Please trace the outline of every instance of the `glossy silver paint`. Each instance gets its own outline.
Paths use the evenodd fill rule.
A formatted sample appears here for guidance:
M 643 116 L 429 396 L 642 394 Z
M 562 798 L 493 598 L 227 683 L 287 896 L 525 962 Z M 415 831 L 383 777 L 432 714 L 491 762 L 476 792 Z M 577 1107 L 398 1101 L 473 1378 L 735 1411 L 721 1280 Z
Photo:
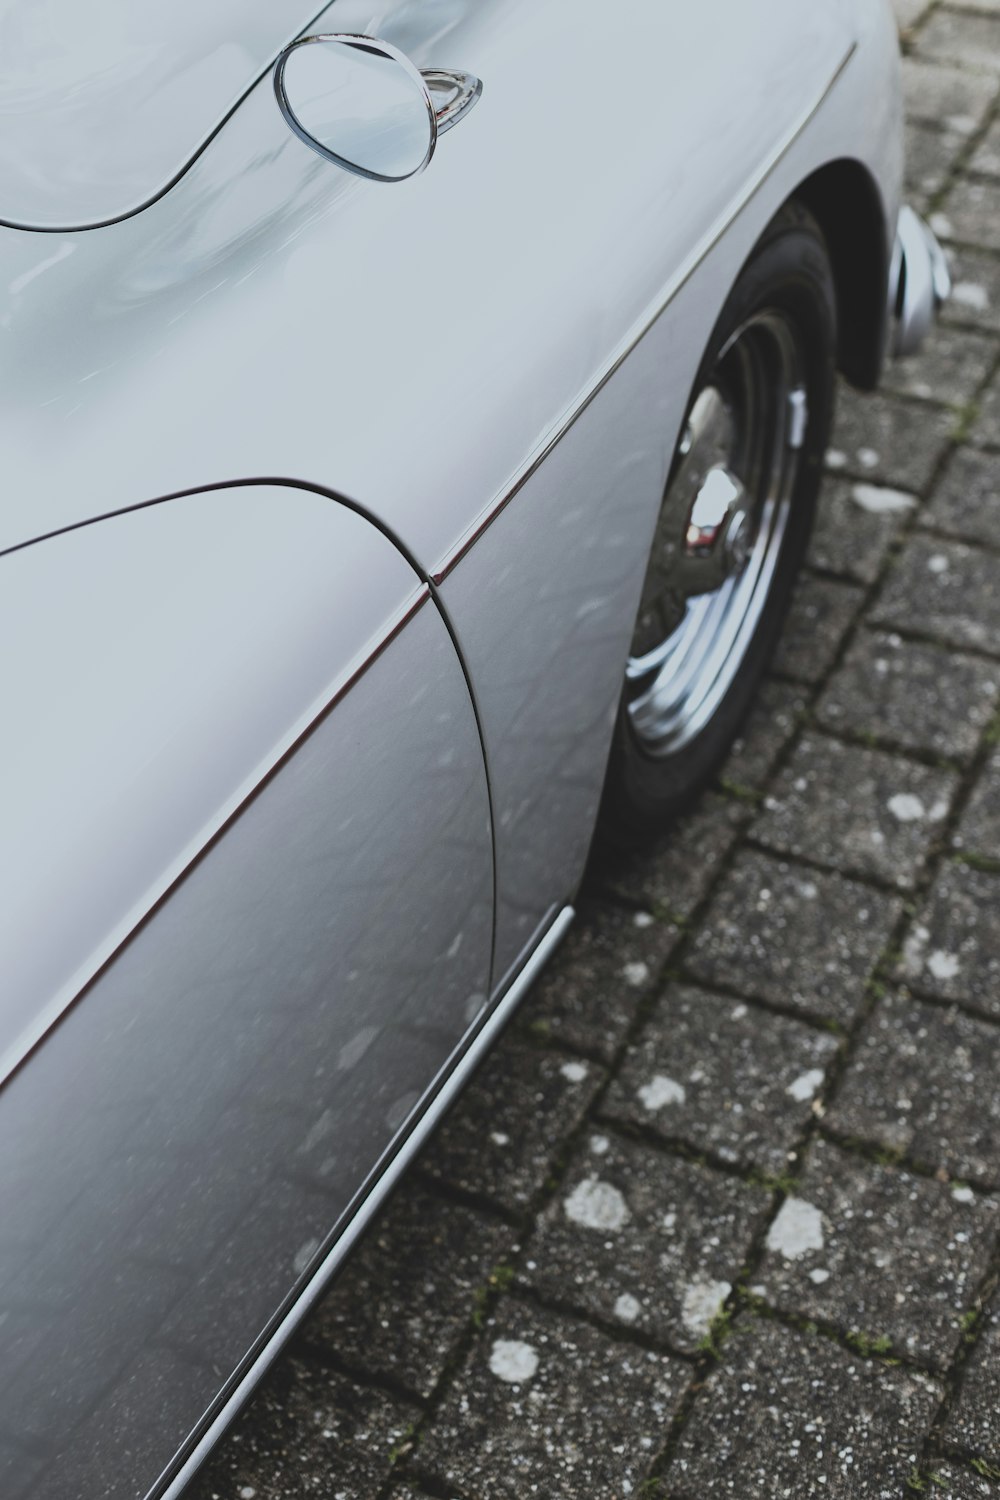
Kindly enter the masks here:
M 422 68 L 467 67 L 484 80 L 483 99 L 415 181 L 389 186 L 348 177 L 292 138 L 277 108 L 266 63 L 290 39 L 257 4 L 226 11 L 244 82 L 205 83 L 197 128 L 146 133 L 140 163 L 115 156 L 120 107 L 88 114 L 89 153 L 117 166 L 86 202 L 149 205 L 110 226 L 44 234 L 0 228 L 4 488 L 0 526 L 0 608 L 19 648 L 4 666 L 23 739 L 0 779 L 14 836 L 2 850 L 12 912 L 3 955 L 18 983 L 0 990 L 0 1033 L 14 1071 L 0 1097 L 0 1232 L 0 1491 L 7 1496 L 159 1495 L 284 1327 L 392 1160 L 453 1075 L 449 1071 L 573 894 L 586 857 L 653 527 L 696 370 L 718 312 L 755 240 L 784 199 L 833 160 L 855 161 L 875 192 L 885 242 L 865 250 L 887 268 L 897 214 L 901 157 L 894 31 L 884 0 L 770 0 L 766 40 L 744 0 L 681 7 L 623 0 L 613 19 L 593 0 L 339 0 L 319 16 L 283 17 L 293 27 L 381 34 Z M 184 87 L 197 89 L 205 34 L 184 7 L 163 12 Z M 36 67 L 50 58 L 54 1 L 3 12 Z M 603 108 L 608 78 L 629 79 L 629 109 Z M 722 30 L 740 77 L 718 63 Z
M 0 1094 L 0 1464 L 5 1498 L 143 1495 L 325 1254 L 370 1177 L 488 1001 L 493 895 L 489 810 L 481 747 L 464 677 L 443 623 L 426 595 L 396 640 L 397 598 L 378 600 L 379 562 L 368 557 L 376 633 L 346 623 L 340 644 L 315 620 L 335 682 L 316 699 L 309 671 L 291 687 L 299 729 L 293 744 L 266 748 L 283 755 Z M 240 673 L 219 672 L 210 639 L 184 665 L 185 675 L 205 676 L 235 728 L 268 682 L 268 655 L 294 675 L 295 639 L 306 656 L 322 655 L 300 634 L 300 614 L 350 586 L 363 555 L 349 533 L 366 524 L 325 500 L 331 555 L 320 589 L 309 557 L 276 557 L 260 636 Z M 193 565 L 237 605 L 245 570 L 199 553 L 200 523 L 189 507 L 178 521 L 191 543 Z M 90 527 L 92 533 L 160 522 L 173 507 L 159 507 Z M 99 887 L 115 851 L 96 840 L 84 872 Z M 149 536 L 124 539 L 123 570 L 141 569 Z M 389 554 L 386 576 L 398 560 L 389 542 L 372 531 L 373 546 Z M 51 935 L 61 930 L 61 906 L 48 905 Z M 174 747 L 183 761 L 187 725 L 179 723 Z M 108 830 L 129 844 L 125 815 Z
M 267 0 L 169 0 L 168 4 L 142 5 L 130 0 L 104 0 L 90 7 L 73 0 L 31 0 L 30 6 L 6 0 L 0 9 L 0 113 L 5 121 L 0 141 L 0 222 L 46 229 L 97 224 L 133 213 L 175 180 L 277 55 L 317 11 L 309 0 L 278 7 Z

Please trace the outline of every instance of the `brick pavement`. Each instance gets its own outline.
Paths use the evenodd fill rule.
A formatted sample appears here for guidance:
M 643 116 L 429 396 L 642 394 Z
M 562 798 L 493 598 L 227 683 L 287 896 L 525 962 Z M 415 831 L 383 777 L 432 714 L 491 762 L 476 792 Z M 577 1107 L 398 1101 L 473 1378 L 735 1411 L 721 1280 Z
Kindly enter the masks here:
M 704 1497 L 1000 1500 L 1000 350 L 1000 0 L 896 0 L 906 51 L 910 196 L 949 244 L 957 287 L 941 328 L 920 358 L 890 371 L 878 397 L 843 396 L 811 561 L 770 683 L 719 784 L 667 845 L 591 877 L 567 945 L 301 1336 L 196 1486 L 191 1500 L 491 1500 L 495 1497 Z

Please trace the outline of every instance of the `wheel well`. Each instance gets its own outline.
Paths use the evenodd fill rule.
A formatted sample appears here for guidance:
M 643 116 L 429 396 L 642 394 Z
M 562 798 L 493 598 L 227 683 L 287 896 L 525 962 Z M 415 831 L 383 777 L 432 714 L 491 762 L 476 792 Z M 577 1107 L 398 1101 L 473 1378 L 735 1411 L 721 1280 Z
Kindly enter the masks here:
M 844 376 L 854 385 L 865 390 L 874 388 L 879 381 L 887 335 L 887 295 L 890 243 L 881 196 L 871 174 L 858 162 L 844 159 L 826 165 L 804 181 L 794 194 L 810 211 L 823 230 L 831 254 L 839 308 L 838 365 Z

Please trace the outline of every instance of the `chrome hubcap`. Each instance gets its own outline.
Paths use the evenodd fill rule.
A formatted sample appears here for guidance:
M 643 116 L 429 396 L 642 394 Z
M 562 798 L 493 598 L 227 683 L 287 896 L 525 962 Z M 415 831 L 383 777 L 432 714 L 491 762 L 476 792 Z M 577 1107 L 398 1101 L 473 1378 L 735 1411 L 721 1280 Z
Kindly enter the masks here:
M 626 676 L 627 705 L 633 729 L 647 753 L 658 757 L 678 752 L 706 726 L 733 683 L 760 622 L 784 540 L 804 433 L 805 390 L 799 351 L 791 325 L 783 314 L 773 311 L 758 314 L 735 333 L 720 354 L 710 381 L 699 393 L 691 409 L 660 514 Z

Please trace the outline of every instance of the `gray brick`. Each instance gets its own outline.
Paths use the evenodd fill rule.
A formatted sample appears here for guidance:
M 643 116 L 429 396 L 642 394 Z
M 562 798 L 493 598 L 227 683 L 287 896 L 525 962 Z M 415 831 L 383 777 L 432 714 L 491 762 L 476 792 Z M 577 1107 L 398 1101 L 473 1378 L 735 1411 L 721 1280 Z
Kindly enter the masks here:
M 770 1194 L 726 1176 L 629 1141 L 595 1132 L 582 1146 L 526 1250 L 524 1278 L 545 1300 L 555 1301 L 607 1321 L 637 1329 L 682 1351 L 694 1352 L 703 1341 L 738 1277 L 754 1236 L 770 1207 Z
M 789 1155 L 811 1115 L 812 1102 L 837 1051 L 837 1039 L 797 1022 L 724 997 L 679 984 L 670 988 L 658 1005 L 642 1036 L 628 1053 L 618 1078 L 609 1090 L 604 1110 L 607 1116 L 712 1154 L 720 1160 L 776 1175 L 786 1170 Z
M 942 320 L 946 323 L 959 323 L 975 326 L 995 332 L 1000 331 L 1000 258 L 977 250 L 952 245 L 947 252 L 953 279 L 952 295 L 942 312 Z
M 818 509 L 816 525 L 810 546 L 809 559 L 813 565 L 826 571 L 840 574 L 859 583 L 870 584 L 876 581 L 889 551 L 916 508 L 916 498 L 903 492 L 858 481 L 840 481 L 829 478 L 825 482 Z
M 890 396 L 864 396 L 843 387 L 839 397 L 835 430 L 827 462 L 832 469 L 842 468 L 853 477 L 911 493 L 923 493 L 930 481 L 955 423 L 952 414 L 943 410 L 930 409 L 918 403 L 904 402 Z
M 824 679 L 840 650 L 843 639 L 853 624 L 863 603 L 864 595 L 861 589 L 845 583 L 804 575 L 797 584 L 790 612 L 774 658 L 774 671 L 798 681 L 813 684 Z
M 931 218 L 931 226 L 941 238 L 994 251 L 1000 249 L 1000 204 L 997 200 L 996 184 L 962 175 L 954 181 L 940 208 Z
M 898 1169 L 855 1158 L 822 1140 L 816 1143 L 793 1196 L 786 1199 L 768 1233 L 765 1257 L 755 1279 L 768 1303 L 784 1312 L 830 1323 L 862 1340 L 889 1345 L 895 1351 L 939 1370 L 946 1367 L 962 1340 L 964 1315 L 972 1309 L 1000 1227 L 997 1199 L 979 1197 Z
M 929 7 L 931 0 L 893 0 L 893 7 L 896 18 L 901 31 L 909 30 L 919 20 Z
M 535 1493 L 556 1500 L 577 1500 L 583 1496 L 623 1496 L 637 1491 L 662 1444 L 691 1372 L 683 1362 L 617 1342 L 584 1324 L 508 1299 L 485 1329 L 420 1443 L 420 1464 L 460 1490 L 489 1496 L 491 1500 L 521 1500 Z
M 740 1321 L 725 1347 L 723 1364 L 707 1379 L 679 1442 L 676 1457 L 666 1476 L 670 1500 L 771 1500 L 785 1496 L 799 1500 L 852 1500 L 899 1495 L 920 1451 L 923 1436 L 941 1396 L 931 1379 L 862 1359 L 820 1338 L 806 1338 L 767 1321 Z
M 842 1136 L 867 1141 L 944 1172 L 991 1186 L 1000 1184 L 1000 1098 L 995 1085 L 1000 1072 L 1000 1029 L 965 1016 L 903 995 L 890 995 L 881 1002 L 870 1020 L 826 1122 Z
M 752 996 L 849 1025 L 865 998 L 865 984 L 898 919 L 902 905 L 896 899 L 836 875 L 806 870 L 752 851 L 741 856 L 717 893 L 689 954 L 687 968 L 705 982 L 726 984 Z
M 932 399 L 963 407 L 971 402 L 993 369 L 997 354 L 997 342 L 981 334 L 962 331 L 946 326 L 938 326 L 928 337 L 922 349 L 915 356 L 890 362 L 886 368 L 882 383 L 885 390 L 922 399 Z
M 1000 460 L 994 455 L 963 448 L 956 451 L 947 466 L 930 503 L 920 517 L 920 522 L 951 534 L 962 541 L 1000 547 Z
M 533 990 L 518 1017 L 518 1025 L 541 1037 L 550 1037 L 610 1061 L 634 1019 L 638 1008 L 658 986 L 662 969 L 681 935 L 678 927 L 656 920 L 648 912 L 625 909 L 600 900 L 586 899 L 579 908 L 577 920 L 561 950 Z
M 1000 653 L 1000 563 L 995 555 L 961 544 L 920 535 L 909 540 L 871 615 L 875 623 L 936 638 L 945 643 Z
M 942 190 L 956 162 L 967 146 L 967 138 L 959 131 L 932 128 L 920 122 L 908 122 L 906 133 L 905 186 L 908 200 L 921 210 L 925 209 L 929 201 Z
M 972 74 L 966 70 L 928 62 L 915 58 L 904 58 L 902 68 L 904 98 L 907 117 L 913 120 L 921 120 L 933 126 L 946 128 L 967 136 L 979 129 L 1000 90 L 1000 79 L 978 74 Z
M 954 843 L 963 850 L 1000 861 L 1000 751 L 994 751 L 978 780 L 958 827 Z
M 475 1309 L 477 1291 L 487 1284 L 494 1269 L 517 1249 L 512 1230 L 464 1207 L 445 1203 L 409 1180 L 352 1256 L 347 1267 L 305 1327 L 305 1345 L 320 1354 L 329 1349 L 366 1375 L 391 1377 L 419 1397 L 430 1396 Z
M 969 162 L 970 170 L 978 174 L 1000 178 L 1000 121 L 994 121 L 976 148 Z
M 753 831 L 756 838 L 782 853 L 811 860 L 848 872 L 877 877 L 903 887 L 911 887 L 921 870 L 958 785 L 954 774 L 923 766 L 880 751 L 844 745 L 817 735 L 802 741 L 778 780 Z
M 996 450 L 1000 445 L 1000 379 L 994 379 L 990 387 L 980 399 L 978 405 L 978 414 L 970 434 L 970 442 Z
M 603 1071 L 593 1063 L 576 1062 L 526 1045 L 508 1035 L 494 1049 L 420 1160 L 422 1167 L 437 1179 L 491 1200 L 510 1211 L 523 1210 L 543 1185 L 560 1144 L 578 1124 L 604 1079 Z
M 995 919 L 1000 908 L 1000 875 L 951 862 L 943 867 L 907 940 L 900 973 L 923 990 L 947 1000 L 966 1000 L 990 1015 L 1000 1018 L 1000 926 Z
M 818 719 L 831 730 L 879 737 L 905 749 L 969 761 L 975 753 L 983 732 L 996 712 L 1000 695 L 1000 665 L 924 644 L 903 641 L 899 636 L 878 633 L 859 635 L 818 706 Z
M 920 33 L 916 54 L 923 58 L 985 72 L 996 71 L 1000 66 L 1000 20 L 990 15 L 969 15 L 938 7 Z
M 932 1488 L 930 1492 L 937 1500 L 996 1500 L 1000 1492 L 996 1483 L 985 1477 L 971 1466 L 948 1460 L 933 1460 L 930 1466 Z
M 692 812 L 650 848 L 619 857 L 607 856 L 594 867 L 594 878 L 617 895 L 655 912 L 664 918 L 687 919 L 704 896 L 720 864 L 724 862 L 751 815 L 746 807 L 722 797 L 704 796 Z
M 780 755 L 799 728 L 808 706 L 808 693 L 797 685 L 776 680 L 767 680 L 762 684 L 751 712 L 722 772 L 722 780 L 743 788 L 758 790 L 766 783 Z
M 950 1441 L 995 1464 L 1000 1466 L 1000 1302 L 995 1299 L 963 1377 L 959 1397 L 948 1420 L 945 1436 Z

